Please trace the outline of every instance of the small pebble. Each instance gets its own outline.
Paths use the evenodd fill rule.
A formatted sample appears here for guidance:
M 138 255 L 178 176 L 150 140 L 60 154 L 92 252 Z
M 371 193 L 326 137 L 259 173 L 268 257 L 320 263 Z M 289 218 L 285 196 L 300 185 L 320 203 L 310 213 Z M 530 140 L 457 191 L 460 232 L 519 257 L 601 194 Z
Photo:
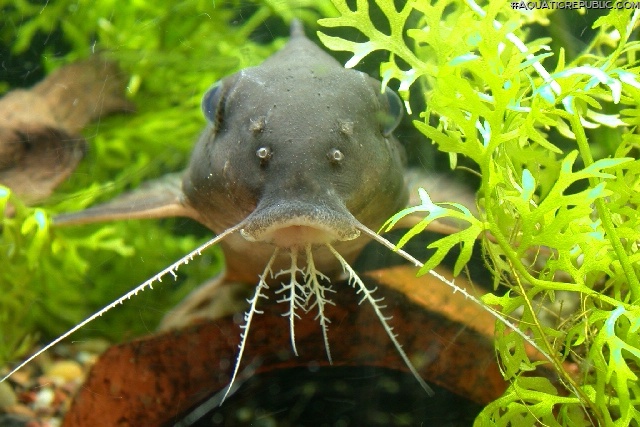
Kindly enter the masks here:
M 4 410 L 8 407 L 15 405 L 17 402 L 17 397 L 15 393 L 11 387 L 7 382 L 2 382 L 0 385 L 0 411 Z
M 52 379 L 52 380 L 59 379 L 63 382 L 74 381 L 82 381 L 84 373 L 81 366 L 79 363 L 72 360 L 61 360 L 53 363 L 45 372 L 45 376 Z
M 26 367 L 13 374 L 7 382 L 0 383 L 0 427 L 60 427 L 65 414 L 69 409 L 72 398 L 84 380 L 86 372 L 95 361 L 100 353 L 109 345 L 105 340 L 91 340 L 86 342 L 64 346 L 59 353 L 46 353 L 40 356 Z M 1 372 L 7 373 L 10 367 L 0 367 Z
M 6 409 L 7 414 L 11 414 L 17 417 L 21 417 L 31 419 L 35 419 L 37 415 L 34 410 L 23 404 L 19 403 Z M 0 426 L 5 426 L 0 423 Z
M 77 355 L 76 356 L 76 360 L 83 366 L 91 366 L 95 364 L 98 359 L 99 356 L 93 353 L 92 353 L 85 351 L 79 351 Z
M 33 403 L 33 407 L 36 411 L 49 408 L 52 404 L 54 400 L 55 395 L 54 390 L 48 387 L 46 387 L 39 390 Z

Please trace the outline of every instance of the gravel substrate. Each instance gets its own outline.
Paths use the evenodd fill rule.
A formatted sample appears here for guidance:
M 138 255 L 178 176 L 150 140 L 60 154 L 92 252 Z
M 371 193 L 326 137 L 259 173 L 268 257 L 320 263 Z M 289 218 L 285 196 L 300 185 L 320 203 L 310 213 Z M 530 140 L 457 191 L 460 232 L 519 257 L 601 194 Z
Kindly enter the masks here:
M 62 425 L 62 421 L 77 391 L 82 384 L 90 368 L 104 350 L 110 345 L 106 342 L 101 340 L 93 340 L 65 345 L 59 345 L 52 350 L 40 356 L 24 368 L 14 374 L 4 382 L 0 383 L 0 427 L 57 427 Z M 11 369 L 6 366 L 0 369 L 0 374 L 4 377 Z

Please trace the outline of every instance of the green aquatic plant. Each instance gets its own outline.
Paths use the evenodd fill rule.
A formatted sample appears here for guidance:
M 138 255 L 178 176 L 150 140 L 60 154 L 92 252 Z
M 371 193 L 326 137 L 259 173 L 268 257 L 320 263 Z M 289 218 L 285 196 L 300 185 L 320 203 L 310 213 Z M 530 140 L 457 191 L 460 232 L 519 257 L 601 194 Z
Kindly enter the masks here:
M 640 330 L 640 174 L 638 120 L 640 96 L 637 57 L 640 44 L 635 41 L 640 10 L 610 9 L 595 21 L 592 41 L 569 62 L 563 49 L 551 51 L 550 40 L 530 37 L 534 25 L 548 25 L 554 10 L 518 10 L 505 1 L 492 1 L 481 6 L 471 0 L 408 1 L 398 10 L 395 2 L 359 0 L 350 5 L 342 0 L 333 0 L 341 16 L 319 21 L 330 30 L 336 27 L 349 27 L 359 32 L 358 41 L 321 33 L 321 39 L 329 48 L 353 53 L 346 66 L 351 67 L 376 50 L 389 53 L 379 70 L 385 84 L 396 82 L 409 110 L 424 98 L 424 109 L 412 123 L 442 151 L 448 153 L 452 168 L 464 162 L 464 168 L 480 177 L 477 201 L 480 213 L 476 215 L 458 204 L 434 204 L 425 191 L 421 191 L 421 205 L 400 212 L 387 223 L 389 228 L 405 215 L 424 212 L 424 220 L 411 229 L 399 243 L 400 248 L 437 218 L 453 218 L 464 228 L 429 245 L 434 251 L 419 273 L 423 274 L 438 264 L 454 246 L 462 246 L 453 272 L 458 275 L 469 260 L 478 238 L 488 267 L 494 274 L 494 292 L 486 294 L 482 300 L 507 318 L 516 318 L 522 334 L 514 334 L 502 323 L 497 323 L 495 345 L 504 376 L 511 384 L 503 396 L 485 407 L 476 420 L 476 425 L 598 425 L 615 426 L 640 425 L 639 393 Z M 577 302 L 577 309 L 560 314 L 551 324 L 544 319 L 544 308 L 559 297 L 561 291 Z M 542 362 L 555 369 L 563 388 L 561 395 L 547 378 L 530 374 Z M 549 360 L 531 360 L 525 349 L 527 337 L 543 350 Z M 370 19 L 374 12 L 381 13 L 386 20 L 382 25 Z M 579 374 L 567 372 L 569 363 L 578 367 Z

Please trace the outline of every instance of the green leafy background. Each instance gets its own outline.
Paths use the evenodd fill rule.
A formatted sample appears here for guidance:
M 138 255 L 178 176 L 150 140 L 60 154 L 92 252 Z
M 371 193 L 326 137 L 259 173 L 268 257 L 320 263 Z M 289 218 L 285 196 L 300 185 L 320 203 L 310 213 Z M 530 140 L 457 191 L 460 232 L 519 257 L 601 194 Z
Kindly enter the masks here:
M 638 151 L 637 118 L 640 85 L 637 60 L 637 29 L 640 11 L 611 9 L 595 20 L 593 40 L 570 59 L 563 48 L 552 50 L 550 38 L 533 39 L 533 24 L 544 25 L 554 18 L 551 10 L 525 11 L 511 9 L 509 2 L 495 1 L 481 6 L 472 1 L 407 2 L 400 8 L 381 0 L 374 2 L 388 19 L 389 29 L 383 31 L 369 20 L 370 3 L 362 0 L 354 6 L 335 1 L 341 17 L 321 20 L 322 25 L 355 27 L 366 37 L 357 41 L 325 36 L 321 38 L 328 47 L 352 52 L 351 66 L 374 50 L 389 51 L 388 61 L 381 64 L 381 74 L 386 81 L 398 80 L 401 94 L 410 105 L 415 97 L 424 96 L 427 107 L 414 122 L 416 128 L 449 155 L 452 166 L 471 160 L 471 170 L 482 177 L 477 199 L 481 214 L 477 217 L 458 205 L 435 205 L 424 191 L 421 195 L 422 205 L 403 211 L 391 219 L 391 225 L 406 214 L 423 211 L 426 219 L 407 233 L 400 245 L 422 231 L 434 219 L 445 217 L 466 221 L 467 227 L 430 245 L 435 251 L 420 273 L 424 274 L 457 244 L 462 246 L 454 272 L 459 273 L 470 258 L 474 240 L 480 237 L 487 265 L 494 272 L 496 293 L 484 295 L 485 302 L 496 308 L 505 316 L 519 318 L 519 327 L 529 339 L 546 353 L 564 385 L 566 396 L 559 396 L 547 378 L 522 376 L 536 365 L 524 350 L 525 339 L 497 323 L 496 347 L 505 377 L 512 383 L 505 395 L 485 408 L 476 421 L 477 425 L 638 425 L 638 330 L 640 326 L 640 252 Z M 555 301 L 557 291 L 569 292 L 580 307 L 549 324 L 542 321 L 543 306 L 535 301 Z M 569 374 L 562 363 L 573 362 L 580 368 L 578 374 Z M 417 25 L 406 29 L 406 21 L 417 15 Z M 544 257 L 541 270 L 531 267 Z
M 13 360 L 28 349 L 38 333 L 51 337 L 188 251 L 208 233 L 183 220 L 129 222 L 71 229 L 52 229 L 48 224 L 52 213 L 79 209 L 184 164 L 203 121 L 198 108 L 201 94 L 213 81 L 240 68 L 258 63 L 284 42 L 285 33 L 271 33 L 294 16 L 303 17 L 310 29 L 320 17 L 320 39 L 328 48 L 349 53 L 346 66 L 359 67 L 373 57 L 383 81 L 397 89 L 412 112 L 413 126 L 448 159 L 451 167 L 466 170 L 471 178 L 479 177 L 477 216 L 456 204 L 435 205 L 424 191 L 419 206 L 395 215 L 392 222 L 409 213 L 423 212 L 426 219 L 404 237 L 402 244 L 421 232 L 434 218 L 450 217 L 469 226 L 432 244 L 434 255 L 424 263 L 423 275 L 457 245 L 462 249 L 454 270 L 462 272 L 479 238 L 487 266 L 494 274 L 494 292 L 486 294 L 483 301 L 514 322 L 550 358 L 545 362 L 528 360 L 524 339 L 497 322 L 495 349 L 510 388 L 478 416 L 476 425 L 640 426 L 638 375 L 640 359 L 640 250 L 640 165 L 638 49 L 637 34 L 640 11 L 619 9 L 595 11 L 514 10 L 507 1 L 440 0 L 395 2 L 387 0 L 315 2 L 293 1 L 235 2 L 125 3 L 105 0 L 94 3 L 61 1 L 43 6 L 23 2 L 0 2 L 6 20 L 0 35 L 16 56 L 27 50 L 40 34 L 59 34 L 67 52 L 43 51 L 47 70 L 98 51 L 116 60 L 131 77 L 128 93 L 139 108 L 134 116 L 105 119 L 85 131 L 92 148 L 83 165 L 43 208 L 26 208 L 7 189 L 0 190 L 1 207 L 10 200 L 18 208 L 16 217 L 3 219 L 0 265 L 0 361 Z M 115 339 L 153 329 L 158 315 L 219 266 L 219 254 L 214 251 L 188 266 L 178 292 L 158 291 L 131 304 L 83 334 L 103 334 Z M 577 308 L 549 321 L 543 320 L 545 307 L 556 301 L 561 291 L 577 301 Z M 565 390 L 559 395 L 547 378 L 523 375 L 544 362 L 557 371 Z M 573 22 L 590 23 L 583 40 L 569 31 Z M 565 371 L 567 362 L 578 367 L 578 373 Z

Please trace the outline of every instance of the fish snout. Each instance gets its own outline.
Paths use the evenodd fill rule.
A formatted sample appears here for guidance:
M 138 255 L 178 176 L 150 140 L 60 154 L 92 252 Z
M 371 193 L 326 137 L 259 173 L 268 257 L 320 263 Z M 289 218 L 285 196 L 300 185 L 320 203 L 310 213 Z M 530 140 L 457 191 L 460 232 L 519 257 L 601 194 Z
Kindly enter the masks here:
M 241 230 L 241 234 L 247 241 L 269 243 L 284 248 L 304 247 L 308 245 L 325 244 L 341 241 L 347 241 L 355 239 L 360 235 L 360 231 L 355 227 L 358 222 L 346 208 L 338 204 L 334 206 L 297 200 L 280 200 L 269 203 L 260 204 L 246 219 L 246 224 Z

